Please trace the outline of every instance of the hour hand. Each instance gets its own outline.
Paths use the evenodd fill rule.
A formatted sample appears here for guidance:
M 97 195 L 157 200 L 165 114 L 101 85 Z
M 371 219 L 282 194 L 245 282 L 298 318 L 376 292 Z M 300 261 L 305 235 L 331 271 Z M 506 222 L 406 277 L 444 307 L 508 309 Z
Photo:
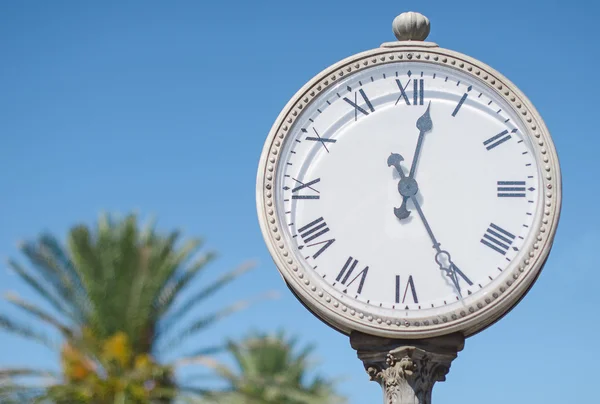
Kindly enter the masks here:
M 410 216 L 411 212 L 406 207 L 409 197 L 403 197 L 402 205 L 398 208 L 394 208 L 394 213 L 397 218 L 402 220 L 407 218 Z
M 418 128 L 421 133 L 429 132 L 432 128 L 432 122 L 430 114 L 430 108 L 431 104 L 430 102 L 427 108 L 427 109 L 423 115 L 418 119 L 416 124 L 417 130 Z
M 402 179 L 406 178 L 402 168 L 400 164 L 404 159 L 401 155 L 396 153 L 392 153 L 388 158 L 387 163 L 389 167 L 394 166 Z M 405 219 L 409 217 L 411 212 L 407 209 L 406 205 L 409 198 L 408 196 L 403 196 L 403 200 L 401 206 L 398 208 L 394 208 L 394 212 L 395 216 L 399 219 Z

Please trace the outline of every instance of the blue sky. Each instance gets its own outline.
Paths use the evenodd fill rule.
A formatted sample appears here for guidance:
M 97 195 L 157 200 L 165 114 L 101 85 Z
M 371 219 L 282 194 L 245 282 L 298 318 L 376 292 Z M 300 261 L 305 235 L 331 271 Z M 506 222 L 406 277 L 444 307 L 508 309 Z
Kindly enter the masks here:
M 256 269 L 209 302 L 207 310 L 269 289 L 281 292 L 280 300 L 256 305 L 199 336 L 194 343 L 207 344 L 241 336 L 251 329 L 271 331 L 282 327 L 307 342 L 315 342 L 323 374 L 344 377 L 339 389 L 355 404 L 380 402 L 379 386 L 369 382 L 347 339 L 316 320 L 288 293 L 265 248 L 257 223 L 254 192 L 258 158 L 269 128 L 286 101 L 313 75 L 342 58 L 392 40 L 391 21 L 400 11 L 420 11 L 432 19 L 431 41 L 478 58 L 503 73 L 526 93 L 544 118 L 554 138 L 562 166 L 564 186 L 563 213 L 553 252 L 538 282 L 521 304 L 499 323 L 469 340 L 445 381 L 434 388 L 435 403 L 572 403 L 598 400 L 592 383 L 600 356 L 596 348 L 599 323 L 597 246 L 600 242 L 600 224 L 597 155 L 600 144 L 597 121 L 600 86 L 596 69 L 599 6 L 582 0 L 568 2 L 507 0 L 502 2 L 460 1 L 302 1 L 206 1 L 4 2 L 0 8 L 0 257 L 19 257 L 15 244 L 48 229 L 62 237 L 75 222 L 94 223 L 100 211 L 127 213 L 135 209 L 143 217 L 156 215 L 162 229 L 182 228 L 189 236 L 204 236 L 220 254 L 208 280 L 250 258 L 259 261 Z M 44 349 L 0 333 L 0 365 L 56 366 L 54 355 Z M 33 295 L 6 270 L 0 271 L 0 289 Z M 0 310 L 15 313 L 2 302 Z

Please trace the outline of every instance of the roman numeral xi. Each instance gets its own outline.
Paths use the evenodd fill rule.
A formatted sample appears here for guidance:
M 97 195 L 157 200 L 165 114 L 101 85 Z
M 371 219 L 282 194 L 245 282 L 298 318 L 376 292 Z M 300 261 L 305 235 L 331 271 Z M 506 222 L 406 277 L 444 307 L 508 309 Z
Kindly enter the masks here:
M 374 107 L 369 99 L 363 89 L 358 90 L 360 91 L 354 93 L 354 101 L 353 101 L 346 97 L 343 98 L 347 103 L 354 107 L 355 113 L 355 120 L 359 119 L 358 118 L 358 112 L 359 112 L 365 115 L 369 115 L 369 111 L 374 113 L 375 111 Z M 368 111 L 364 108 L 359 105 L 358 94 L 360 94 L 367 107 L 370 110 Z M 351 87 L 347 86 L 348 91 L 351 91 Z
M 326 223 L 322 217 L 321 217 L 298 229 L 298 233 L 305 245 L 299 247 L 300 250 L 305 247 L 321 246 L 312 256 L 312 258 L 316 258 L 335 242 L 335 239 L 324 239 L 324 235 L 330 231 Z

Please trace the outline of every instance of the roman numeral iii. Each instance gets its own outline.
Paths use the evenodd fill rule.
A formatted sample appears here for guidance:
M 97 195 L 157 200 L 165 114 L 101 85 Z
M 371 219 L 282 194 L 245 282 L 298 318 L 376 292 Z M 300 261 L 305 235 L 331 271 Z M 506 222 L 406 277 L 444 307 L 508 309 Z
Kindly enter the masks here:
M 489 227 L 484 234 L 480 242 L 495 251 L 503 255 L 506 254 L 515 238 L 515 236 L 507 231 L 496 225 L 491 223 Z
M 524 181 L 497 181 L 497 197 L 526 197 L 526 186 L 525 188 L 526 182 Z
M 330 231 L 326 223 L 322 217 L 321 217 L 298 229 L 298 233 L 303 242 L 307 245 L 303 246 L 300 246 L 299 249 L 303 249 L 305 247 L 321 246 L 312 256 L 312 258 L 316 258 L 335 242 L 335 239 L 320 239 L 321 237 Z
M 412 300 L 414 303 L 418 303 L 418 299 L 414 282 L 412 275 L 409 275 L 408 280 L 405 287 L 402 290 L 401 283 L 401 276 L 396 274 L 395 287 L 395 303 L 405 303 L 407 295 L 410 290 L 412 296 Z
M 365 280 L 367 276 L 369 267 L 367 266 L 362 270 L 355 275 L 351 280 L 351 277 L 358 264 L 358 260 L 349 257 L 345 263 L 342 269 L 336 278 L 336 282 L 341 282 L 347 288 L 342 292 L 346 293 L 349 287 L 360 277 L 360 280 L 357 289 L 357 293 L 361 294 L 364 284 Z

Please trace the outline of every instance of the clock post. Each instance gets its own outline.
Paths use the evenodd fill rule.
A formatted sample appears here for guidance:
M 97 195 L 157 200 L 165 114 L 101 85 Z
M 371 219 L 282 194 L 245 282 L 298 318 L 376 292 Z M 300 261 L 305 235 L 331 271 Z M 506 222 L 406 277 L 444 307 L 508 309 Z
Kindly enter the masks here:
M 439 337 L 419 340 L 409 340 L 391 339 L 373 336 L 353 331 L 350 336 L 351 346 L 357 351 L 358 357 L 362 362 L 371 380 L 379 383 L 384 391 L 384 404 L 430 404 L 433 386 L 437 381 L 443 381 L 450 368 L 451 362 L 457 357 L 457 353 L 463 349 L 465 338 L 461 333 L 455 333 Z

